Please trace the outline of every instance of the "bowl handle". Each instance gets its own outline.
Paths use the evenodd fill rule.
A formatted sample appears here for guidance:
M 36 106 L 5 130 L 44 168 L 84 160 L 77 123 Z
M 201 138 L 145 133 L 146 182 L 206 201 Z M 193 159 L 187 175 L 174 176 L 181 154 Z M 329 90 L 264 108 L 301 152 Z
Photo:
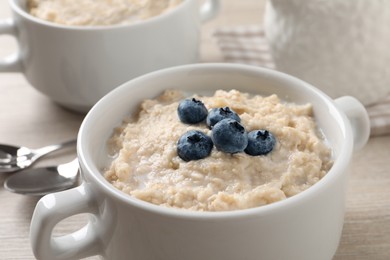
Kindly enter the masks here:
M 359 150 L 363 148 L 367 142 L 369 138 L 370 134 L 370 121 L 367 112 L 365 108 L 356 98 L 349 96 L 345 96 L 335 99 L 335 102 L 338 108 L 342 110 L 345 114 L 349 120 L 353 132 L 354 146 L 354 150 Z
M 19 54 L 20 53 L 15 53 L 1 59 L 0 60 L 0 72 L 21 72 L 22 68 L 21 63 L 21 58 Z M 7 19 L 3 20 L 0 20 L 0 35 L 3 34 L 7 34 L 16 37 L 16 33 L 15 24 L 13 20 L 11 19 Z
M 218 0 L 207 0 L 201 5 L 200 10 L 200 17 L 202 22 L 205 22 L 215 17 L 219 11 L 220 5 L 220 1 Z
M 33 251 L 37 259 L 63 260 L 66 259 L 77 259 L 99 254 L 99 248 L 102 248 L 100 244 L 99 228 L 104 225 L 101 220 L 97 203 L 92 193 L 87 184 L 82 184 L 81 186 L 65 191 L 47 195 L 40 199 L 34 211 L 31 223 L 30 232 L 30 239 Z M 62 220 L 66 218 L 81 213 L 89 213 L 93 215 L 85 226 L 78 230 L 72 233 L 58 237 L 52 237 L 53 228 Z

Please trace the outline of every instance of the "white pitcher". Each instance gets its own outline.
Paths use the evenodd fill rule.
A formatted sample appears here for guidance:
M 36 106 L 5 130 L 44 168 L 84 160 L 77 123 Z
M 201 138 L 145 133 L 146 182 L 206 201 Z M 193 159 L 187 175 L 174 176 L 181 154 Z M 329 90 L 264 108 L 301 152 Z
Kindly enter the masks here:
M 386 97 L 390 92 L 390 1 L 384 0 L 268 0 L 265 13 L 265 31 L 277 69 L 296 76 L 314 85 L 333 97 L 348 95 L 354 96 L 367 105 Z

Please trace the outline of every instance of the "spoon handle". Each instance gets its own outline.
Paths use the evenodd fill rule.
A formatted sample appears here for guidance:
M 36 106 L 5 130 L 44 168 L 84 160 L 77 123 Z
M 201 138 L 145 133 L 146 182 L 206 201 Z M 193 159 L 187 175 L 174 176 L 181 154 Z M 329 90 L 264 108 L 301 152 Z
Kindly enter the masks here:
M 34 154 L 33 159 L 37 159 L 52 152 L 68 147 L 73 146 L 77 144 L 77 140 L 71 140 L 66 142 L 58 144 L 46 146 L 44 147 L 32 150 L 33 154 Z

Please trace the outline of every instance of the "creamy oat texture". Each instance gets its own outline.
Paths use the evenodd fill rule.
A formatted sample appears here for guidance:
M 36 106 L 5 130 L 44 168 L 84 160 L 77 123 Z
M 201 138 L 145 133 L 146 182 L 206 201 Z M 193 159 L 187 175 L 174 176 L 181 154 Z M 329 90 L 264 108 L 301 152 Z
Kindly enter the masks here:
M 228 106 L 238 113 L 246 130 L 266 129 L 272 132 L 278 140 L 273 152 L 265 156 L 251 156 L 244 153 L 230 154 L 219 151 L 214 147 L 210 156 L 201 160 L 186 162 L 179 158 L 176 151 L 177 141 L 182 134 L 191 129 L 199 129 L 210 135 L 212 134 L 205 124 L 187 125 L 180 122 L 177 115 L 178 102 L 184 98 L 177 90 L 169 90 L 156 99 L 143 101 L 138 117 L 126 120 L 122 126 L 115 129 L 113 136 L 109 141 L 109 147 L 113 147 L 114 159 L 105 176 L 116 188 L 137 198 L 157 205 L 201 211 L 221 211 L 251 208 L 282 200 L 305 190 L 320 180 L 331 167 L 331 151 L 322 138 L 313 118 L 311 104 L 297 105 L 282 102 L 275 94 L 267 97 L 249 95 L 235 90 L 227 92 L 218 90 L 213 97 L 194 96 L 198 99 L 202 100 L 208 109 Z
M 121 24 L 130 24 L 156 16 L 169 10 L 177 6 L 183 0 L 160 0 L 156 1 L 152 0 L 28 0 L 28 9 L 29 13 L 41 19 L 56 23 L 65 25 L 84 26 L 95 26 Z

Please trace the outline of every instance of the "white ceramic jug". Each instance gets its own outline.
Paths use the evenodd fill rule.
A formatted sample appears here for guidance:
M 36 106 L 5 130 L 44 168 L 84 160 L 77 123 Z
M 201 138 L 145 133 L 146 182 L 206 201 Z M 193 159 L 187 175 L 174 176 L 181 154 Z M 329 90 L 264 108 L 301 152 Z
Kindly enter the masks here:
M 268 0 L 265 13 L 265 31 L 277 69 L 293 75 L 311 83 L 333 97 L 348 95 L 354 96 L 367 105 L 386 97 L 390 92 L 390 1 L 384 0 Z

